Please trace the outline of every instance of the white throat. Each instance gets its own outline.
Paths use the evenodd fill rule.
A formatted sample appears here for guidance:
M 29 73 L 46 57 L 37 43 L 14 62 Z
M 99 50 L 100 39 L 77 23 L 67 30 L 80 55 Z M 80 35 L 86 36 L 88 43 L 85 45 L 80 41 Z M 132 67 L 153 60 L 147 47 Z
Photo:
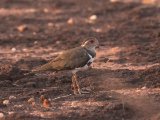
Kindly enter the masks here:
M 96 51 L 95 47 L 93 47 L 89 49 L 90 51 L 95 52 Z

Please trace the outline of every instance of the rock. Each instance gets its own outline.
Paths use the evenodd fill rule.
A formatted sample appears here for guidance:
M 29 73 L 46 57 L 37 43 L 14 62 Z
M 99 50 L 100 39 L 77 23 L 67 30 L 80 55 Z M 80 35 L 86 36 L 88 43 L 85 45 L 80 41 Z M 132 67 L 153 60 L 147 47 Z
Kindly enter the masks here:
M 38 42 L 39 41 L 34 41 L 34 44 L 37 44 Z
M 89 20 L 94 21 L 98 18 L 97 17 L 96 15 L 93 15 L 89 17 Z
M 3 103 L 4 105 L 8 105 L 10 102 L 9 100 L 4 100 Z
M 48 23 L 48 25 L 47 23 L 48 27 L 53 27 L 55 25 L 52 23 Z
M 25 48 L 22 49 L 23 52 L 27 52 L 27 49 Z
M 12 112 L 8 112 L 9 115 L 11 115 L 15 113 L 16 112 L 10 111 Z
M 69 18 L 67 22 L 68 24 L 72 25 L 74 23 L 74 19 L 73 18 Z
M 2 113 L 0 113 L 0 120 L 5 120 L 5 115 Z
M 49 9 L 45 8 L 43 10 L 44 13 L 48 13 L 49 11 Z
M 143 90 L 147 88 L 145 85 L 144 87 L 140 88 Z
M 16 52 L 16 48 L 11 48 L 11 50 L 12 52 Z
M 14 96 L 9 96 L 9 100 L 12 100 L 17 98 Z

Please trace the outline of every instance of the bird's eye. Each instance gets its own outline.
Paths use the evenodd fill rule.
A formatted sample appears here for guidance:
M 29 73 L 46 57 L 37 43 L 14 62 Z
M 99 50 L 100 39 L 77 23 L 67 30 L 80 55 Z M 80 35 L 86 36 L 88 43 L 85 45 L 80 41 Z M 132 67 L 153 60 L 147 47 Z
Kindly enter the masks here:
M 90 43 L 94 43 L 94 40 L 91 40 Z

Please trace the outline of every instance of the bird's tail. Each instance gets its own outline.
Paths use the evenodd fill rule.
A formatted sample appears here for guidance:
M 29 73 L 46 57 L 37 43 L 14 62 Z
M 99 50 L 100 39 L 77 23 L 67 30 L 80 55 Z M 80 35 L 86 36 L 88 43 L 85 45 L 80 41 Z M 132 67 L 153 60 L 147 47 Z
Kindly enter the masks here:
M 48 63 L 46 64 L 45 64 L 36 68 L 35 68 L 29 72 L 24 75 L 33 75 L 39 72 L 41 72 L 46 71 L 51 69 L 51 65 Z
M 33 73 L 46 71 L 51 69 L 51 67 L 50 63 L 46 63 L 48 64 L 45 64 L 36 68 L 32 70 Z

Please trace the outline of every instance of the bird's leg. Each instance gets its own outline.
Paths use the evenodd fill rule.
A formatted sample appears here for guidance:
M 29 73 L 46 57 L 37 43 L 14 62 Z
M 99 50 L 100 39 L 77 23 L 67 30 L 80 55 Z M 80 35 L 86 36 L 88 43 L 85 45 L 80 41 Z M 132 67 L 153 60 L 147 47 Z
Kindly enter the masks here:
M 81 92 L 79 84 L 77 78 L 77 74 L 75 73 L 74 75 L 76 88 L 79 94 L 81 94 Z
M 71 84 L 72 89 L 74 92 L 74 94 L 77 94 L 76 88 L 75 75 L 73 73 L 72 78 L 72 86 Z
M 74 94 L 77 94 L 77 91 L 80 95 L 81 93 L 78 81 L 77 80 L 77 76 L 76 72 L 71 73 L 73 74 L 72 77 L 72 88 L 74 92 Z

